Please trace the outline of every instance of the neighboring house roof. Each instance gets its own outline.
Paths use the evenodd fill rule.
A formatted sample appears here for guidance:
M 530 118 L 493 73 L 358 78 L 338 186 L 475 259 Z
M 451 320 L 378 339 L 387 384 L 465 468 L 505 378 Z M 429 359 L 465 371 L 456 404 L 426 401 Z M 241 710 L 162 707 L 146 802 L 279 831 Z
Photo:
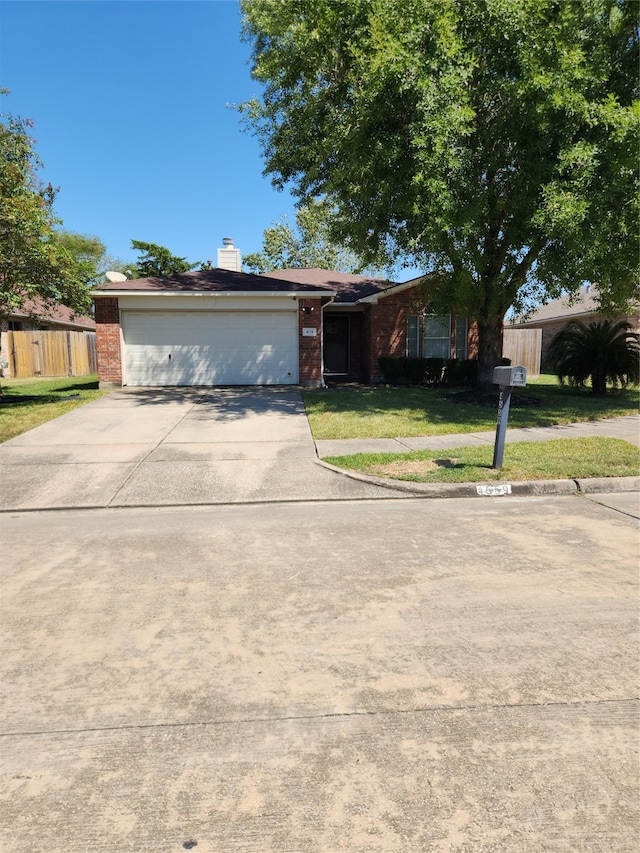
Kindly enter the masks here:
M 37 298 L 24 301 L 20 309 L 15 309 L 9 313 L 8 318 L 16 320 L 34 319 L 47 324 L 58 325 L 85 331 L 95 331 L 96 325 L 92 318 L 78 315 L 65 305 L 59 304 L 48 304 Z
M 330 289 L 311 282 L 293 282 L 289 280 L 277 278 L 266 281 L 264 276 L 232 271 L 216 268 L 216 269 L 182 273 L 169 276 L 155 277 L 105 283 L 94 289 L 94 296 L 105 296 L 132 293 L 148 293 L 152 294 L 173 293 L 256 293 L 318 295 L 331 297 L 332 293 Z
M 588 285 L 580 289 L 579 296 L 571 302 L 568 296 L 550 302 L 541 306 L 531 313 L 521 318 L 516 318 L 511 325 L 518 326 L 529 326 L 561 320 L 579 319 L 580 317 L 602 313 L 597 303 L 597 291 L 593 285 Z

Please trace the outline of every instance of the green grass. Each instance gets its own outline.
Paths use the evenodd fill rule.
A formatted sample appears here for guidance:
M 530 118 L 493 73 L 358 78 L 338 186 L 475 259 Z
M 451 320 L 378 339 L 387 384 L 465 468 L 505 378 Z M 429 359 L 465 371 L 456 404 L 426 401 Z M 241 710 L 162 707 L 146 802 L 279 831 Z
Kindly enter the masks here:
M 314 439 L 371 438 L 389 438 L 471 432 L 496 429 L 497 407 L 457 402 L 447 399 L 448 389 L 384 387 L 350 387 L 303 391 L 304 401 Z M 638 412 L 638 389 L 613 390 L 604 398 L 594 397 L 589 390 L 559 386 L 554 376 L 543 376 L 529 383 L 527 388 L 514 390 L 509 418 L 509 427 L 524 427 L 545 426 L 632 414 Z M 517 397 L 539 398 L 539 405 L 518 408 Z
M 417 482 L 436 483 L 456 483 L 498 480 L 514 481 L 548 479 L 572 479 L 598 477 L 631 476 L 640 474 L 640 449 L 620 439 L 596 437 L 576 439 L 557 439 L 541 442 L 526 442 L 505 445 L 503 465 L 499 470 L 492 469 L 493 447 L 486 446 L 439 450 L 418 451 L 405 454 L 378 453 L 324 458 L 326 462 L 341 468 L 379 477 Z
M 97 376 L 75 377 L 21 379 L 1 379 L 3 397 L 25 397 L 24 401 L 14 402 L 3 402 L 0 395 L 0 442 L 6 441 L 31 429 L 104 395 L 110 392 L 99 390 Z M 64 398 L 78 395 L 80 399 L 64 399 Z

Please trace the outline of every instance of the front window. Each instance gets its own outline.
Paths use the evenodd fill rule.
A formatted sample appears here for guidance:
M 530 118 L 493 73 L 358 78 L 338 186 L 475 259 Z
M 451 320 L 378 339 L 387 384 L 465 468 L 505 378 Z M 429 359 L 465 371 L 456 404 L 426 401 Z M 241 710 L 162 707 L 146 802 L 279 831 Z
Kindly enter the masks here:
M 427 313 L 423 315 L 411 315 L 407 319 L 406 354 L 409 357 L 440 358 L 450 358 L 453 352 L 455 359 L 463 360 L 467 358 L 467 342 L 468 322 L 466 316 L 456 316 L 452 327 L 452 314 L 440 315 L 433 313 Z
M 408 318 L 407 331 L 407 356 L 411 358 L 416 358 L 420 356 L 420 315 L 413 315 Z
M 467 346 L 468 324 L 466 316 L 457 316 L 455 323 L 455 358 L 459 360 L 465 360 L 467 357 Z
M 451 353 L 451 319 L 450 314 L 442 315 L 430 314 L 426 314 L 424 318 L 423 333 L 423 357 L 428 358 L 434 357 L 439 358 L 449 358 Z

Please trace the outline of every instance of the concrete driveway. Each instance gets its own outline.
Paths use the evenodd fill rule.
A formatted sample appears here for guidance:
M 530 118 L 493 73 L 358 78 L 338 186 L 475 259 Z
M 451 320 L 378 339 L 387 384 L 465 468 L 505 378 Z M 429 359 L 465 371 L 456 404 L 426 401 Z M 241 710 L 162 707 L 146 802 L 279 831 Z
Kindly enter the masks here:
M 393 490 L 351 479 L 319 466 L 300 393 L 296 388 L 214 389 L 135 389 L 118 391 L 0 445 L 0 510 L 170 505 L 378 497 L 397 495 Z

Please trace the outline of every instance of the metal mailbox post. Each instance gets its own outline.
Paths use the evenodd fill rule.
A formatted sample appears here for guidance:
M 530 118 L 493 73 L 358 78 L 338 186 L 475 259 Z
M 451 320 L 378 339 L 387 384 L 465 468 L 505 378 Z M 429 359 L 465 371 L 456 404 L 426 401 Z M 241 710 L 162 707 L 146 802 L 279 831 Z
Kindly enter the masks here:
M 512 387 L 526 387 L 526 368 L 522 365 L 517 366 L 499 366 L 494 369 L 493 382 L 500 386 L 495 444 L 492 468 L 496 469 L 502 467 L 506 432 L 511 396 Z

